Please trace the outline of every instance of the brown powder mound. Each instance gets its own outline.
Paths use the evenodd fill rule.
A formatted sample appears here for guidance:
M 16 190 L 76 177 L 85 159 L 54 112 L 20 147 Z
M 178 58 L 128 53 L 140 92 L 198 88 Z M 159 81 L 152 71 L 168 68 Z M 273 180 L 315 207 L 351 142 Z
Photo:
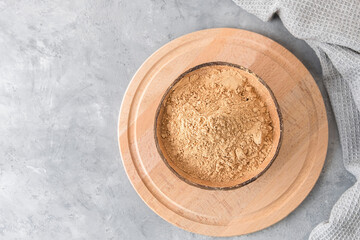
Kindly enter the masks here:
M 160 120 L 160 138 L 170 161 L 187 173 L 196 178 L 216 182 L 225 182 L 239 178 L 248 172 L 253 171 L 262 163 L 270 151 L 272 146 L 273 133 L 272 122 L 266 105 L 260 98 L 256 91 L 248 82 L 246 77 L 241 74 L 241 70 L 227 66 L 207 66 L 189 73 L 176 84 L 164 100 L 164 113 Z

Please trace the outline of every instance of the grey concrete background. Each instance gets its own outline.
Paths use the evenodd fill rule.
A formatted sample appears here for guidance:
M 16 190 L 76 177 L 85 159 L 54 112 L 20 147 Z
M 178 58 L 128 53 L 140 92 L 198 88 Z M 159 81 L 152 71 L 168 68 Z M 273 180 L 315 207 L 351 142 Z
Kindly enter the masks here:
M 186 232 L 164 221 L 147 207 L 137 195 L 127 178 L 122 165 L 118 149 L 117 136 L 118 112 L 124 92 L 132 76 L 144 60 L 153 52 L 164 44 L 184 34 L 203 29 L 217 27 L 230 27 L 248 29 L 265 35 L 282 44 L 292 52 L 305 64 L 321 87 L 327 104 L 330 128 L 329 150 L 325 166 L 315 187 L 303 203 L 284 220 L 265 230 L 233 239 L 306 239 L 312 229 L 320 222 L 328 218 L 331 208 L 343 191 L 355 181 L 343 168 L 339 139 L 334 119 L 329 107 L 328 100 L 320 83 L 321 71 L 319 63 L 313 51 L 303 42 L 292 37 L 276 17 L 271 23 L 264 23 L 241 9 L 229 0 L 221 1 L 151 1 L 147 0 L 117 1 L 54 1 L 50 0 L 32 1 L 13 0 L 0 2 L 0 239 L 212 239 L 208 237 Z

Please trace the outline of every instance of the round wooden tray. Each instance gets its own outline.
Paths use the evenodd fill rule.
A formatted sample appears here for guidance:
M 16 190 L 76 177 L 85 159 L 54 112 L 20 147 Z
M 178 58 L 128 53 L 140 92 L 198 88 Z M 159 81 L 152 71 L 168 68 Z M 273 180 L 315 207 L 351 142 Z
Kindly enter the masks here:
M 328 145 L 328 126 L 325 108 L 321 94 L 311 75 L 298 59 L 282 46 L 268 38 L 252 32 L 236 29 L 221 28 L 204 30 L 183 36 L 165 45 L 147 59 L 134 76 L 124 97 L 120 113 L 118 134 L 121 154 L 125 169 L 134 188 L 147 205 L 168 222 L 189 231 L 206 235 L 219 236 L 229 236 L 245 234 L 265 228 L 284 218 L 300 204 L 308 194 L 318 178 L 324 163 Z M 221 61 L 241 65 L 251 70 L 261 77 L 273 91 L 280 107 L 283 119 L 283 134 L 282 145 L 278 155 L 271 167 L 257 180 L 243 187 L 231 190 L 209 190 L 190 185 L 180 179 L 165 165 L 156 148 L 154 134 L 154 125 L 156 110 L 165 91 L 180 74 L 197 65 L 215 61 Z

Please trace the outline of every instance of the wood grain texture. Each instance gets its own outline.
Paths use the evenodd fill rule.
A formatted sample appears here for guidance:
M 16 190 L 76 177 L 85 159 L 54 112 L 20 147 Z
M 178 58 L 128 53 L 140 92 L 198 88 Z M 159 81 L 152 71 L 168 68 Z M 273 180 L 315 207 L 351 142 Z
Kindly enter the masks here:
M 219 236 L 229 236 L 245 234 L 265 228 L 281 220 L 297 207 L 309 193 L 318 178 L 324 163 L 328 144 L 328 127 L 325 108 L 321 94 L 311 75 L 298 59 L 283 47 L 270 39 L 255 33 L 237 29 L 222 28 L 204 30 L 186 35 L 166 44 L 145 61 L 133 78 L 124 97 L 119 117 L 119 144 L 123 163 L 129 178 L 136 191 L 149 207 L 168 222 L 189 231 L 206 235 Z M 155 146 L 154 127 L 155 114 L 163 94 L 173 81 L 183 72 L 199 64 L 220 61 L 237 64 L 250 69 L 262 78 L 272 90 L 280 106 L 284 128 L 282 145 L 278 156 L 270 168 L 257 180 L 243 187 L 229 191 L 200 189 L 181 180 L 164 164 Z

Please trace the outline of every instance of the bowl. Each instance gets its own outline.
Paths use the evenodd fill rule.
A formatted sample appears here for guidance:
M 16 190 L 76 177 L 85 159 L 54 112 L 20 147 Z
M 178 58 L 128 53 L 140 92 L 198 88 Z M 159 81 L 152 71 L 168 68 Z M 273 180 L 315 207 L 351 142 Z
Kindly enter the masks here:
M 166 165 L 176 176 L 187 183 L 200 188 L 212 190 L 230 190 L 244 186 L 256 180 L 269 169 L 279 153 L 283 132 L 282 118 L 279 106 L 275 97 L 269 86 L 258 76 L 250 70 L 242 66 L 226 62 L 208 62 L 196 66 L 182 73 L 169 87 L 164 94 L 156 111 L 154 127 L 154 134 L 156 146 L 159 154 Z M 237 68 L 237 71 L 241 71 L 241 74 L 246 77 L 249 84 L 253 86 L 255 90 L 262 100 L 266 103 L 272 123 L 273 131 L 273 140 L 271 150 L 261 164 L 253 171 L 245 173 L 244 175 L 234 180 L 226 181 L 220 181 L 216 182 L 202 179 L 192 176 L 177 166 L 171 159 L 164 146 L 164 143 L 160 131 L 160 126 L 164 112 L 164 101 L 168 98 L 169 94 L 186 75 L 199 69 L 208 66 L 225 66 L 233 68 Z

